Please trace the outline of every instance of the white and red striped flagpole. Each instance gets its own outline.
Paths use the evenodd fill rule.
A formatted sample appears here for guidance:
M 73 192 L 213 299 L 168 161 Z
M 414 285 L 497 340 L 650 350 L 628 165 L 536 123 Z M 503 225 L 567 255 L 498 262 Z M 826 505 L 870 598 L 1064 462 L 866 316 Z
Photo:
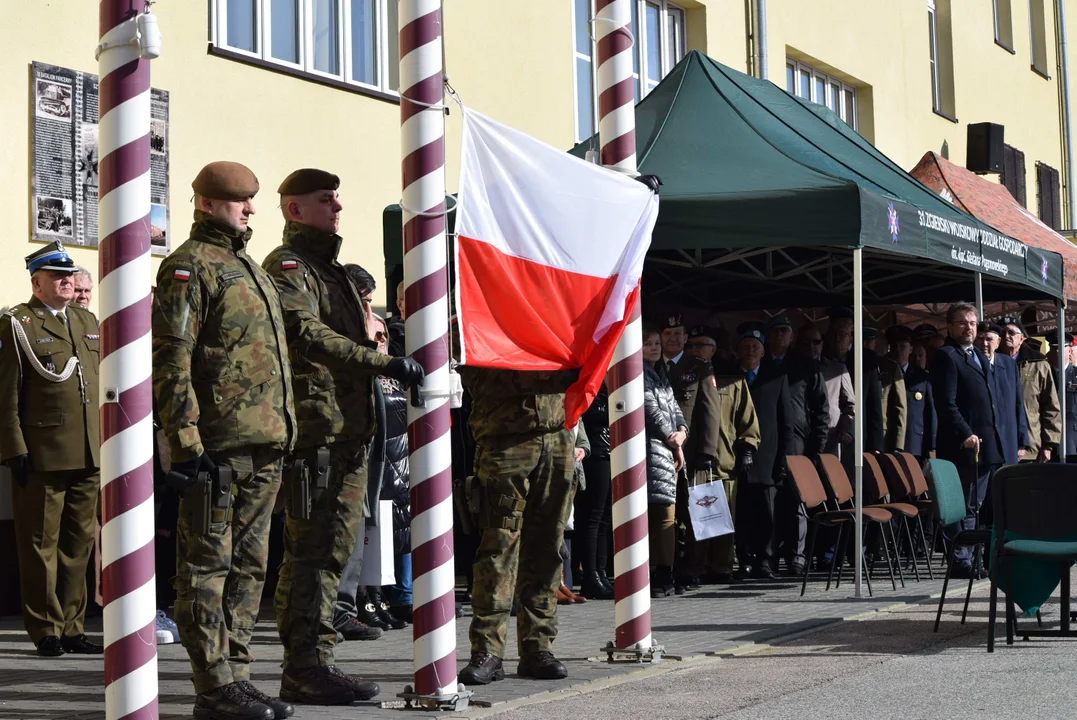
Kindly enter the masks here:
M 421 363 L 426 373 L 425 388 L 447 389 L 449 385 L 448 291 L 446 238 L 441 0 L 399 0 L 399 35 L 401 106 L 402 191 L 405 303 L 407 310 L 405 343 L 407 353 Z M 423 408 L 409 404 L 408 417 L 413 584 L 413 611 L 414 693 L 423 696 L 448 696 L 457 694 L 455 590 L 449 398 L 427 396 Z
M 640 303 L 638 298 L 624 332 L 615 350 L 607 378 L 609 399 L 614 548 L 616 649 L 648 651 L 654 646 L 651 634 L 645 431 L 643 412 L 642 347 Z M 631 32 L 631 0 L 595 0 L 594 34 L 596 39 L 597 84 L 601 165 L 632 176 L 637 174 L 634 112 L 633 39 Z
M 133 40 L 137 17 L 146 7 L 146 0 L 101 0 L 99 6 L 99 212 L 99 307 L 101 315 L 101 364 L 100 368 L 102 555 L 105 657 L 105 703 L 107 720 L 148 720 L 158 718 L 158 688 L 155 619 L 154 526 L 150 304 L 150 66 Z

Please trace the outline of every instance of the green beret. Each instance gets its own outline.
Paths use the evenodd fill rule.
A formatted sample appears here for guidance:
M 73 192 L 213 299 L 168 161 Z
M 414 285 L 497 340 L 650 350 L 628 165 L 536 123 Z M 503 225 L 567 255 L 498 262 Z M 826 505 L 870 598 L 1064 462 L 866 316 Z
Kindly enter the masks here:
M 338 176 L 322 170 L 310 168 L 303 168 L 295 171 L 288 175 L 278 188 L 279 195 L 290 196 L 305 195 L 310 193 L 327 190 L 334 191 L 339 188 L 340 181 Z
M 243 164 L 227 161 L 217 161 L 206 165 L 198 174 L 192 184 L 192 188 L 197 195 L 211 199 L 231 201 L 245 200 L 254 196 L 259 191 L 259 183 L 253 172 Z

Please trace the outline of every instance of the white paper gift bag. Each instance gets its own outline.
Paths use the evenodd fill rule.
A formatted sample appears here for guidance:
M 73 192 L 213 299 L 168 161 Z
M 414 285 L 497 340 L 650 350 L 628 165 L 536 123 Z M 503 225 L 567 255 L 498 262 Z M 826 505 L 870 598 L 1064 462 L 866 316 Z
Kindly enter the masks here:
M 362 586 L 374 586 L 378 587 L 395 584 L 394 551 L 392 519 L 392 501 L 380 500 L 378 504 L 377 526 L 366 524 L 363 561 L 358 584 Z
M 697 541 L 733 533 L 734 529 L 723 481 L 711 481 L 688 487 L 688 506 L 694 534 Z

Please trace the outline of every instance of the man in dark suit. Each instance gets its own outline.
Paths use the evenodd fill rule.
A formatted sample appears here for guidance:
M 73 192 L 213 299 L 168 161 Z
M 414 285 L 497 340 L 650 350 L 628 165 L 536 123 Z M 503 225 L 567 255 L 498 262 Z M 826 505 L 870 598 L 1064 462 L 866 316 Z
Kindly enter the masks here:
M 791 407 L 788 381 L 774 361 L 764 362 L 764 336 L 758 323 L 744 323 L 738 329 L 739 340 L 736 350 L 740 369 L 748 383 L 762 436 L 754 462 L 737 497 L 737 515 L 741 529 L 737 534 L 742 576 L 747 575 L 759 579 L 774 578 L 775 548 L 775 500 L 778 486 L 786 475 L 784 455 L 794 454 L 794 413 Z
M 955 303 L 947 310 L 948 340 L 933 355 L 930 362 L 930 375 L 938 419 L 937 454 L 939 458 L 949 460 L 957 466 L 966 495 L 967 515 L 964 520 L 945 528 L 944 532 L 951 537 L 961 529 L 976 527 L 977 516 L 986 496 L 991 476 L 1004 461 L 1002 441 L 998 430 L 1000 422 L 990 379 L 990 362 L 986 355 L 973 345 L 977 330 L 977 316 L 975 307 L 967 303 Z M 974 571 L 969 547 L 959 547 L 955 556 L 954 577 L 970 577 Z
M 789 401 L 794 429 L 791 454 L 804 455 L 813 459 L 823 452 L 829 432 L 829 405 L 825 384 L 819 363 L 815 359 L 792 350 L 794 335 L 792 326 L 785 314 L 778 314 L 766 324 L 766 356 L 764 362 L 776 372 L 786 377 L 789 390 Z M 790 479 L 779 484 L 776 500 L 776 540 L 779 556 L 785 560 L 787 570 L 796 577 L 803 573 L 807 520 L 797 492 Z
M 1004 464 L 1016 464 L 1024 457 L 1028 441 L 1027 419 L 1019 368 L 1014 360 L 1004 353 L 998 351 L 1003 331 L 1000 325 L 982 322 L 978 326 L 975 344 L 989 360 L 993 397 L 995 401 L 999 436 L 1002 447 Z
M 913 333 L 907 326 L 891 326 L 886 332 L 890 345 L 888 357 L 899 366 L 904 376 L 906 399 L 906 414 L 907 420 L 903 445 L 901 449 L 922 459 L 927 457 L 934 448 L 937 423 L 929 374 L 926 370 L 911 363 Z

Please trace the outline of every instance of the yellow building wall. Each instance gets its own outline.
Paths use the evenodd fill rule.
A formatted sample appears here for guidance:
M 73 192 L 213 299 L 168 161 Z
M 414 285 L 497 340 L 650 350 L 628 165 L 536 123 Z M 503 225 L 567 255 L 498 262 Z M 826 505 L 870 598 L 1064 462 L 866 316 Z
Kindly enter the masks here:
M 950 161 L 965 166 L 967 124 L 990 121 L 1004 125 L 1006 143 L 1025 153 L 1028 209 L 1036 213 L 1036 161 L 1062 170 L 1053 2 L 1046 0 L 1049 80 L 1032 71 L 1028 6 L 1027 0 L 1012 0 L 1013 55 L 995 43 L 992 2 L 952 1 L 954 82 L 957 124 L 932 111 L 927 0 L 812 0 L 768 0 L 769 79 L 785 88 L 785 57 L 793 57 L 857 86 L 862 134 L 904 169 L 911 170 L 928 150 L 942 153 L 945 143 Z M 1077 4 L 1071 0 L 1070 25 L 1077 16 Z
M 363 264 L 379 279 L 383 273 L 381 211 L 400 197 L 399 105 L 208 54 L 209 3 L 202 0 L 172 0 L 154 5 L 164 39 L 162 57 L 152 63 L 152 85 L 170 92 L 170 231 L 173 248 L 185 238 L 192 211 L 190 181 L 205 162 L 227 158 L 248 164 L 262 181 L 250 253 L 259 261 L 278 243 L 283 223 L 274 191 L 284 175 L 300 166 L 321 166 L 341 175 L 343 261 Z M 862 133 L 903 167 L 910 170 L 927 150 L 940 151 L 945 141 L 952 161 L 964 165 L 966 124 L 988 120 L 1006 125 L 1006 142 L 1025 152 L 1029 208 L 1036 211 L 1035 162 L 1043 161 L 1061 170 L 1052 2 L 1047 0 L 1050 80 L 1031 72 L 1027 1 L 1013 0 L 1014 55 L 994 44 L 991 3 L 953 0 L 957 125 L 931 111 L 926 0 L 768 0 L 769 77 L 784 88 L 786 56 L 795 57 L 857 85 Z M 572 0 L 445 0 L 446 67 L 451 81 L 466 104 L 558 147 L 571 147 L 574 135 Z M 21 259 L 39 246 L 30 242 L 29 67 L 33 60 L 96 73 L 97 4 L 88 0 L 5 0 L 6 20 L 1 26 L 0 94 L 6 101 L 0 116 L 0 191 L 8 211 L 0 278 L 0 306 L 27 299 L 30 289 Z M 688 23 L 687 44 L 741 71 L 749 69 L 746 9 L 756 0 L 682 0 Z M 447 120 L 447 187 L 455 190 L 459 163 L 460 113 L 453 107 Z M 75 260 L 97 272 L 97 250 L 75 248 Z M 1068 0 L 1070 24 L 1077 23 L 1077 0 Z M 379 287 L 375 302 L 383 303 L 385 287 Z

